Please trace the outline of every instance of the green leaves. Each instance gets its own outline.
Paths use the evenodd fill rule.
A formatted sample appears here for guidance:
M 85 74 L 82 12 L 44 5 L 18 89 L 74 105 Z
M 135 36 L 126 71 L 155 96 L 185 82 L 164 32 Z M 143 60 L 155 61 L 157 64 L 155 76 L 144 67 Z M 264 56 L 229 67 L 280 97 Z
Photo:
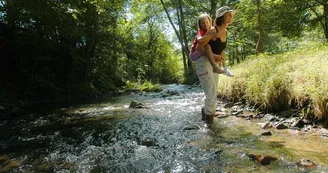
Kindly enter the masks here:
M 77 15 L 74 13 L 73 12 L 72 17 L 75 19 L 77 19 Z

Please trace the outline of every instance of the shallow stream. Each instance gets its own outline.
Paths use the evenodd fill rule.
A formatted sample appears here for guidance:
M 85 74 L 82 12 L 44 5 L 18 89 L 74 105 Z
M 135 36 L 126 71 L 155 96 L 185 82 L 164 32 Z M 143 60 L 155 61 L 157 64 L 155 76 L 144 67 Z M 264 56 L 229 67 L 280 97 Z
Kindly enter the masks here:
M 261 129 L 261 124 L 265 120 L 247 120 L 233 116 L 225 118 L 215 118 L 213 125 L 209 126 L 202 120 L 200 111 L 204 100 L 204 95 L 201 88 L 190 88 L 184 85 L 164 85 L 164 91 L 159 93 L 141 94 L 134 94 L 114 98 L 102 103 L 82 105 L 74 107 L 64 108 L 39 115 L 34 114 L 28 115 L 23 119 L 9 119 L 0 121 L 0 172 L 109 172 L 113 173 L 148 172 L 176 173 L 185 172 L 303 172 L 328 172 L 328 138 L 319 131 L 307 132 L 296 130 L 289 130 Z M 265 166 L 250 159 L 249 154 L 255 154 L 269 155 L 278 159 Z M 133 99 L 146 105 L 150 109 L 130 109 L 129 105 Z M 302 159 L 307 159 L 315 162 L 315 167 L 307 168 L 296 164 Z M 260 136 L 264 131 L 270 131 L 273 136 Z M 164 97 L 168 91 L 173 91 L 178 94 Z

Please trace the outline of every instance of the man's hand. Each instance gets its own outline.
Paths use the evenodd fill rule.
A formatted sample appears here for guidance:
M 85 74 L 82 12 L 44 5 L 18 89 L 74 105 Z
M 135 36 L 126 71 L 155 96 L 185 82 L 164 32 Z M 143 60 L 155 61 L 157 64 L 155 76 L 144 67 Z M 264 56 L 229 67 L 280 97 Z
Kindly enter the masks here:
M 218 33 L 213 33 L 212 36 L 212 38 L 216 38 L 220 36 L 220 34 Z
M 213 57 L 216 62 L 220 62 L 224 60 L 224 59 L 221 55 L 213 54 Z

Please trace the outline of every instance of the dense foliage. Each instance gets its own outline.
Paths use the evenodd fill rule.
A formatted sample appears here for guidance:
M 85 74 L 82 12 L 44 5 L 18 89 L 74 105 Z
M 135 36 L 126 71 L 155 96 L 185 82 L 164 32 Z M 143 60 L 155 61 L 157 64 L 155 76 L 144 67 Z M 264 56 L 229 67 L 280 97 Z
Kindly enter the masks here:
M 206 2 L 198 0 L 85 0 L 79 1 L 69 0 L 0 0 L 0 49 L 1 53 L 0 74 L 1 79 L 0 105 L 18 105 L 55 102 L 63 102 L 100 97 L 117 92 L 118 88 L 127 85 L 127 80 L 142 84 L 143 82 L 160 83 L 184 82 L 191 83 L 196 81 L 194 66 L 188 58 L 191 42 L 197 30 L 197 16 L 204 11 L 214 17 L 217 7 L 224 5 L 228 5 L 238 10 L 234 22 L 229 29 L 229 36 L 227 54 L 227 63 L 231 65 L 246 60 L 249 55 L 265 52 L 276 53 L 291 50 L 294 46 L 298 38 L 311 31 L 311 37 L 315 36 L 324 40 L 328 39 L 328 2 L 323 0 L 211 0 Z
M 126 80 L 141 81 L 148 81 L 164 83 L 178 82 L 181 69 L 178 57 L 171 44 L 162 33 L 156 20 L 150 17 L 146 20 L 136 21 L 128 20 L 126 13 L 127 3 L 122 0 L 108 1 L 86 0 L 82 1 L 32 0 L 6 0 L 0 2 L 0 39 L 1 59 L 0 68 L 1 82 L 0 101 L 1 105 L 53 102 L 64 102 L 72 100 L 91 98 L 116 92 L 118 87 L 124 86 Z

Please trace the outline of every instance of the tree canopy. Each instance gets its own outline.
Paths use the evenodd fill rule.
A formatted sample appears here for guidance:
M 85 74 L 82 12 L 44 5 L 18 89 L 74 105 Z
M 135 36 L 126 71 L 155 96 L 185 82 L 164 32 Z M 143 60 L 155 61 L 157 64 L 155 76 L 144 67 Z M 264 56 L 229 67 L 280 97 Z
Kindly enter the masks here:
M 20 103 L 25 100 L 31 100 L 35 102 L 52 102 L 67 101 L 104 96 L 115 92 L 129 81 L 136 81 L 141 82 L 150 81 L 155 83 L 194 82 L 196 78 L 194 72 L 193 65 L 188 56 L 192 40 L 197 30 L 197 16 L 203 12 L 208 12 L 213 18 L 217 8 L 224 5 L 228 5 L 237 10 L 233 24 L 229 29 L 229 44 L 227 50 L 228 64 L 238 63 L 246 59 L 248 55 L 265 52 L 275 53 L 287 50 L 292 47 L 289 39 L 296 39 L 302 37 L 304 33 L 322 40 L 328 40 L 328 2 L 324 0 L 213 0 L 209 1 L 191 0 L 90 0 L 77 1 L 69 0 L 64 1 L 52 0 L 0 0 L 0 39 L 1 61 L 0 67 L 1 77 L 1 102 L 5 104 L 14 103 Z

